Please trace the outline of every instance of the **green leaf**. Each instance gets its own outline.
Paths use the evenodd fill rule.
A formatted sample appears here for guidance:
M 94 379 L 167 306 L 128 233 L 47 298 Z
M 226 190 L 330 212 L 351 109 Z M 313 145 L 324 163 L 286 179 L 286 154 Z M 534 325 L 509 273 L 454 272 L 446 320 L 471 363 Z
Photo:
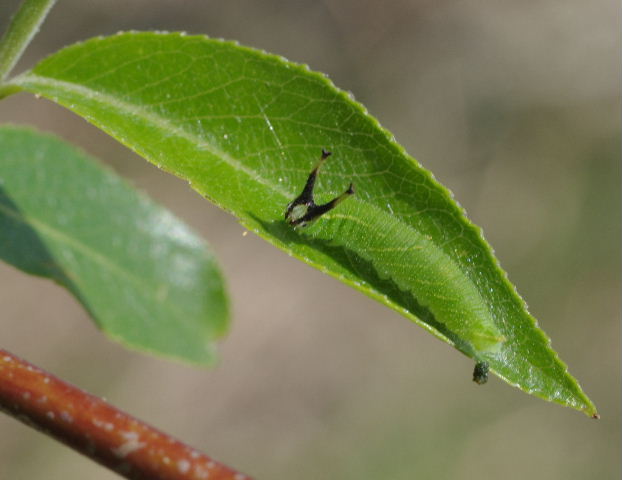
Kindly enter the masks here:
M 323 76 L 284 59 L 226 42 L 179 34 L 129 33 L 107 38 L 98 38 L 64 49 L 12 81 L 10 86 L 39 94 L 73 110 L 161 168 L 189 181 L 198 192 L 239 218 L 242 224 L 279 248 L 393 308 L 475 360 L 489 363 L 490 370 L 511 384 L 537 396 L 593 414 L 596 409 L 569 374 L 502 271 L 479 230 L 468 221 L 447 190 L 402 149 L 360 106 Z M 318 204 L 341 194 L 352 181 L 357 193 L 305 228 L 293 228 L 283 219 L 286 206 L 300 193 L 312 168 L 317 164 L 322 147 L 334 153 L 320 171 L 315 193 Z
M 0 130 L 0 259 L 28 273 L 53 279 L 66 288 L 83 304 L 103 331 L 125 345 L 195 363 L 208 364 L 214 361 L 214 339 L 225 332 L 228 307 L 220 273 L 206 244 L 170 213 L 138 193 L 117 176 L 59 139 L 20 127 L 2 126 Z

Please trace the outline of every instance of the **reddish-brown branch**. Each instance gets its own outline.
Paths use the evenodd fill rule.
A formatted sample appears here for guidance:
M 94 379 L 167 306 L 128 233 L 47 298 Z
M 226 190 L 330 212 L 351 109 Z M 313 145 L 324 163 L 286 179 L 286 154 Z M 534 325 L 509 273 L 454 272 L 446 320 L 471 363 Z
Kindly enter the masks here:
M 129 479 L 154 480 L 245 480 L 250 478 L 212 459 L 198 451 L 140 421 L 108 404 L 103 400 L 87 393 L 0 349 L 0 409 L 17 419 L 49 435 L 108 468 Z

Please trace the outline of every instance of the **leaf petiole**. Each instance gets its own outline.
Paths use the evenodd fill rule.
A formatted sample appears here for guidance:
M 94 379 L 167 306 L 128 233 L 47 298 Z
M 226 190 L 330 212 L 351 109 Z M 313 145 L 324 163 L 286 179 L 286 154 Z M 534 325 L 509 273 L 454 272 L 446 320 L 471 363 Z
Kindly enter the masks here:
M 4 81 L 22 55 L 25 49 L 39 29 L 39 27 L 56 0 L 25 0 L 21 5 L 17 12 L 13 17 L 8 28 L 0 40 L 0 81 Z M 5 89 L 0 88 L 0 98 L 7 96 Z M 9 89 L 8 94 L 13 93 Z

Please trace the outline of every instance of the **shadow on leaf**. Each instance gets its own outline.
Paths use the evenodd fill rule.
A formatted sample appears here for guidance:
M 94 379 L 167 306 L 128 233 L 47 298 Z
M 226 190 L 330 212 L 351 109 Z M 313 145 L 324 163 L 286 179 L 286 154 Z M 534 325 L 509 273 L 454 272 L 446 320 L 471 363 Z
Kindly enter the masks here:
M 419 320 L 449 339 L 455 346 L 459 350 L 469 357 L 476 358 L 477 356 L 470 344 L 448 329 L 445 324 L 437 320 L 432 312 L 418 301 L 412 293 L 399 288 L 393 280 L 381 276 L 370 261 L 363 258 L 345 245 L 341 245 L 336 241 L 330 241 L 313 237 L 303 229 L 294 229 L 284 221 L 265 221 L 248 212 L 249 216 L 267 232 L 285 244 L 293 244 L 304 245 L 322 252 L 336 262 L 361 284 L 377 292 L 389 292 L 385 296 L 391 303 L 417 317 Z

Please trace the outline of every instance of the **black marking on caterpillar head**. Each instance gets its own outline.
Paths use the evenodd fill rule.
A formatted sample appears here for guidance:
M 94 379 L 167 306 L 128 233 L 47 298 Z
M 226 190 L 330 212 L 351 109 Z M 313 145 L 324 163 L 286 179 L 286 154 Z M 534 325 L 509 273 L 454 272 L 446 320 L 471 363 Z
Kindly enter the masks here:
M 288 205 L 285 212 L 285 219 L 292 227 L 304 227 L 324 214 L 331 210 L 348 197 L 354 193 L 354 188 L 352 182 L 346 191 L 334 199 L 322 205 L 316 205 L 313 196 L 313 192 L 317 176 L 320 168 L 325 161 L 332 153 L 323 149 L 320 160 L 316 166 L 311 172 L 301 194 Z

